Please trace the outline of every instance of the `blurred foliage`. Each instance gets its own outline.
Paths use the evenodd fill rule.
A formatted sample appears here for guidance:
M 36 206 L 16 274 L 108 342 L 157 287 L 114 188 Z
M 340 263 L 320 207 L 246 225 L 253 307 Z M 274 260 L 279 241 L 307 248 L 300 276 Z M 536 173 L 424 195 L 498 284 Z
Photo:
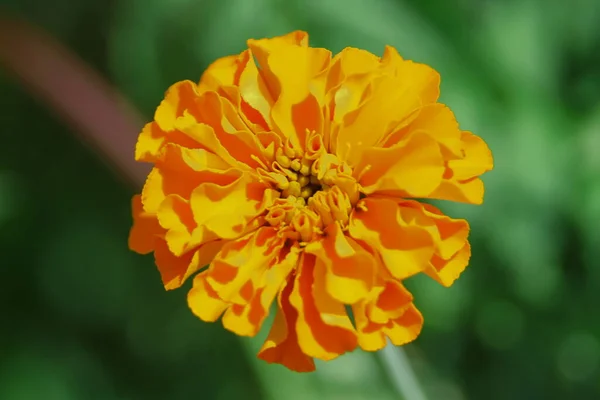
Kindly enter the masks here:
M 50 31 L 119 88 L 149 119 L 168 85 L 182 79 L 196 80 L 212 59 L 241 51 L 247 38 L 277 35 L 295 29 L 308 30 L 313 44 L 337 51 L 347 46 L 361 47 L 380 55 L 385 44 L 392 44 L 407 58 L 433 65 L 442 75 L 442 100 L 454 110 L 462 127 L 485 137 L 495 154 L 495 170 L 484 178 L 487 188 L 485 205 L 477 207 L 443 203 L 439 206 L 453 216 L 467 218 L 472 226 L 472 266 L 450 290 L 422 278 L 408 282 L 427 321 L 421 337 L 406 348 L 428 396 L 433 400 L 502 399 L 600 399 L 600 78 L 600 2 L 596 0 L 486 0 L 427 1 L 389 0 L 144 0 L 80 1 L 2 0 L 2 5 Z M 128 252 L 129 200 L 135 189 L 121 185 L 92 151 L 77 141 L 76 136 L 0 71 L 0 248 L 4 284 L 0 292 L 0 399 L 278 399 L 397 399 L 378 357 L 360 351 L 326 364 L 320 363 L 316 374 L 299 375 L 254 359 L 266 332 L 256 339 L 237 339 L 218 324 L 203 324 L 186 309 L 185 289 L 165 294 L 150 258 Z

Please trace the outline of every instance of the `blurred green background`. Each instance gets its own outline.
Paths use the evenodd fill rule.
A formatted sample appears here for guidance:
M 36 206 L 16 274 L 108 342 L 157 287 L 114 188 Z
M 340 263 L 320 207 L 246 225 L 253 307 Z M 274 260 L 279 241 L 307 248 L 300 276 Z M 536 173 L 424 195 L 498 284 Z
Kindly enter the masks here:
M 442 100 L 454 110 L 462 127 L 483 136 L 494 152 L 496 169 L 484 177 L 488 189 L 483 207 L 442 203 L 445 213 L 471 221 L 473 254 L 471 265 L 452 289 L 444 289 L 428 279 L 413 279 L 408 283 L 426 320 L 421 337 L 405 348 L 429 400 L 561 399 L 600 399 L 600 0 L 454 0 L 169 0 L 0 0 L 0 6 L 48 31 L 114 85 L 148 120 L 170 84 L 183 79 L 197 80 L 205 67 L 216 58 L 243 50 L 246 38 L 270 36 L 297 29 L 308 30 L 312 44 L 338 51 L 349 45 L 381 54 L 385 44 L 396 46 L 404 57 L 429 64 L 442 73 Z M 185 302 L 186 289 L 165 293 L 150 256 L 142 257 L 127 250 L 131 195 L 136 191 L 108 169 L 98 153 L 81 143 L 77 133 L 28 92 L 0 66 L 0 317 L 0 400 L 159 399 L 200 399 L 347 400 L 400 398 L 379 356 L 358 351 L 329 363 L 319 363 L 315 374 L 296 374 L 254 359 L 265 334 L 255 339 L 237 338 L 217 324 L 206 324 L 192 317 Z

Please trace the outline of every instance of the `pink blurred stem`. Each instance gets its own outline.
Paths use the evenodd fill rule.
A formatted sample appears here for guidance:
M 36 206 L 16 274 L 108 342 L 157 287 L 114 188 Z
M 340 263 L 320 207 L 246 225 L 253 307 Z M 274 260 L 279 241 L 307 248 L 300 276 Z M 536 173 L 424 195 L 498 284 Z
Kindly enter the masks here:
M 25 22 L 3 15 L 0 11 L 0 65 L 14 74 L 28 92 L 52 110 L 84 140 L 97 149 L 118 172 L 137 187 L 145 180 L 149 167 L 134 161 L 134 148 L 137 135 L 142 126 L 142 119 L 136 110 L 132 107 L 99 75 L 62 45 L 41 30 Z

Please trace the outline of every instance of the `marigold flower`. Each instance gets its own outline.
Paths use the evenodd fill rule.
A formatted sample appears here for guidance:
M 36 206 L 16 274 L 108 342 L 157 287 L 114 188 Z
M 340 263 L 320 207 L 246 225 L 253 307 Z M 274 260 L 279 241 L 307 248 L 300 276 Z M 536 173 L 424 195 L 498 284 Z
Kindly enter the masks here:
M 386 47 L 382 57 L 350 47 L 333 56 L 327 49 L 308 47 L 308 34 L 299 31 L 270 39 L 248 40 L 248 49 L 238 55 L 222 58 L 208 67 L 198 84 L 185 80 L 172 86 L 139 137 L 135 154 L 136 160 L 155 164 L 140 195 L 133 197 L 134 224 L 129 239 L 130 248 L 139 253 L 153 253 L 166 289 L 176 289 L 195 273 L 188 297 L 189 308 L 203 321 L 215 321 L 220 317 L 225 328 L 241 336 L 257 335 L 273 303 L 277 303 L 274 323 L 258 357 L 298 371 L 314 371 L 314 358 L 328 361 L 358 347 L 371 352 L 385 347 L 387 337 L 397 346 L 417 338 L 424 321 L 402 281 L 421 272 L 449 287 L 467 266 L 470 255 L 467 221 L 444 216 L 438 209 L 414 199 L 440 199 L 477 204 L 482 203 L 484 188 L 479 176 L 492 168 L 492 156 L 483 139 L 460 129 L 452 112 L 438 101 L 440 77 L 431 67 L 403 59 L 393 47 Z

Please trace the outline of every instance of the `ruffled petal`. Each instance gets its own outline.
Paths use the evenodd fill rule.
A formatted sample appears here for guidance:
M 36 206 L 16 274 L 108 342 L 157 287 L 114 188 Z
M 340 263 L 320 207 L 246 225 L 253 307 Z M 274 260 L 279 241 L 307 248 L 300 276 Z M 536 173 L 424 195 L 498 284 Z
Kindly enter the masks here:
M 254 336 L 259 332 L 265 319 L 268 315 L 272 303 L 293 270 L 297 265 L 299 257 L 299 252 L 296 247 L 291 251 L 282 251 L 272 260 L 262 268 L 256 268 L 249 279 L 240 290 L 240 294 L 244 296 L 244 304 L 232 304 L 225 313 L 223 317 L 223 325 L 229 330 L 241 336 Z
M 210 91 L 218 91 L 223 86 L 228 86 L 236 84 L 239 79 L 239 74 L 244 65 L 244 57 L 247 56 L 247 50 L 239 55 L 235 55 L 223 57 L 210 64 L 204 72 L 201 77 L 198 87 L 199 92 Z
M 220 299 L 218 295 L 212 287 L 208 283 L 206 279 L 209 272 L 205 271 L 195 276 L 192 289 L 188 293 L 187 299 L 189 308 L 200 319 L 207 322 L 214 322 L 222 315 L 229 305 L 228 303 Z
M 398 281 L 386 281 L 375 293 L 372 297 L 353 306 L 353 310 L 360 347 L 367 351 L 376 351 L 385 347 L 387 337 L 395 345 L 403 345 L 412 341 L 419 335 L 423 324 L 423 318 L 412 302 L 412 295 Z
M 372 147 L 363 151 L 360 162 L 355 170 L 355 174 L 363 188 L 364 194 L 384 194 L 399 197 L 427 197 L 441 184 L 444 171 L 444 162 L 438 142 L 428 135 L 423 133 L 416 133 L 405 140 L 389 148 Z
M 141 195 L 135 195 L 132 199 L 132 203 L 133 225 L 130 231 L 128 242 L 129 248 L 134 251 L 141 254 L 147 254 L 153 251 L 156 238 L 160 238 L 164 236 L 164 231 L 159 224 L 156 215 L 148 213 L 144 211 L 141 199 Z
M 301 258 L 296 277 L 296 282 L 289 301 L 298 313 L 296 328 L 300 347 L 306 355 L 324 360 L 331 360 L 346 352 L 354 350 L 358 343 L 356 333 L 343 304 L 332 298 L 328 293 L 325 286 L 326 267 L 310 254 L 304 253 Z
M 385 266 L 392 276 L 400 280 L 407 278 L 428 269 L 430 260 L 434 253 L 434 241 L 428 229 L 433 223 L 421 213 L 402 207 L 394 199 L 380 198 L 367 198 L 362 200 L 351 216 L 349 226 L 349 235 L 353 238 L 367 244 L 371 249 L 379 254 Z
M 325 287 L 328 293 L 333 299 L 346 304 L 352 304 L 367 296 L 372 289 L 375 279 L 377 265 L 371 254 L 364 249 L 355 241 L 345 235 L 338 223 L 334 223 L 325 228 L 325 237 L 322 241 L 310 243 L 306 248 L 306 252 L 315 255 L 319 261 L 326 269 L 325 280 Z
M 144 211 L 155 214 L 167 196 L 176 195 L 188 200 L 193 190 L 201 184 L 208 182 L 222 185 L 226 185 L 234 181 L 242 175 L 241 171 L 230 167 L 219 157 L 203 149 L 189 149 L 169 142 L 161 148 L 160 156 L 162 161 L 157 163 L 147 178 L 141 195 Z
M 323 121 L 322 108 L 324 99 L 315 97 L 315 94 L 311 92 L 311 82 L 327 68 L 332 55 L 328 50 L 298 46 L 281 46 L 276 53 L 271 50 L 272 42 L 249 41 L 249 45 L 256 60 L 260 67 L 259 74 L 264 81 L 272 103 L 269 119 L 271 127 L 288 138 L 296 148 L 302 148 L 305 143 L 307 132 L 315 131 L 322 132 L 323 128 Z
M 180 287 L 188 277 L 201 269 L 205 264 L 201 264 L 202 261 L 198 252 L 189 252 L 181 256 L 175 256 L 169 249 L 164 239 L 155 241 L 154 254 L 155 262 L 160 273 L 165 289 L 170 290 Z
M 214 321 L 224 310 L 223 323 L 225 328 L 241 336 L 253 336 L 257 334 L 269 312 L 271 304 L 297 263 L 299 251 L 296 249 L 284 251 L 284 240 L 276 235 L 276 230 L 272 228 L 261 228 L 256 232 L 236 241 L 227 243 L 215 257 L 208 270 L 201 275 L 195 282 L 194 288 L 188 297 L 188 303 L 193 312 L 203 320 Z M 209 296 L 214 307 L 206 311 L 202 302 Z
M 465 219 L 454 219 L 447 216 L 434 206 L 415 201 L 397 200 L 398 204 L 406 215 L 412 213 L 415 218 L 420 218 L 422 227 L 427 229 L 433 240 L 434 251 L 429 266 L 424 272 L 444 286 L 451 286 L 464 270 L 468 264 L 470 256 L 470 247 L 468 242 L 469 224 Z
M 342 161 L 346 161 L 351 166 L 357 165 L 364 151 L 376 145 L 394 128 L 422 105 L 417 89 L 406 80 L 388 75 L 383 75 L 374 80 L 369 86 L 368 97 L 357 109 L 345 115 L 341 126 L 337 134 L 336 153 Z
M 278 297 L 278 306 L 273 325 L 266 340 L 258 354 L 258 358 L 268 362 L 281 364 L 293 371 L 300 372 L 310 372 L 315 370 L 315 366 L 313 358 L 304 353 L 299 344 L 299 339 L 296 331 L 296 327 L 298 319 L 298 311 L 290 304 L 290 296 L 295 285 L 295 277 L 291 275 Z
M 440 144 L 442 154 L 449 158 L 461 156 L 462 152 L 461 131 L 453 113 L 449 108 L 442 104 L 434 103 L 425 106 L 418 110 L 410 123 L 395 130 L 384 141 L 381 147 L 391 147 L 410 136 L 419 133 L 426 133 Z
M 484 188 L 483 183 L 479 176 L 493 168 L 493 160 L 492 155 L 486 143 L 479 137 L 469 132 L 461 132 L 462 157 L 452 157 L 447 161 L 444 179 L 436 190 L 427 197 L 434 199 L 448 200 L 473 204 L 480 204 L 483 202 Z
M 225 185 L 221 185 L 214 183 L 203 183 L 193 190 L 190 200 L 190 205 L 194 220 L 199 228 L 207 229 L 223 239 L 233 239 L 239 237 L 252 225 L 257 223 L 256 219 L 269 207 L 273 204 L 275 199 L 279 196 L 279 192 L 269 188 L 268 185 L 257 181 L 255 177 L 247 173 L 243 173 L 234 181 Z
M 177 129 L 177 120 L 187 112 L 196 108 L 196 100 L 199 93 L 197 85 L 194 83 L 186 80 L 174 84 L 167 91 L 164 99 L 160 104 L 157 109 L 154 116 L 154 121 L 146 125 L 139 136 L 135 151 L 135 157 L 136 161 L 153 162 L 160 160 L 160 152 L 166 143 L 172 143 L 191 148 L 198 148 L 202 147 L 201 143 L 195 140 Z
M 385 71 L 403 79 L 414 88 L 423 105 L 431 104 L 438 100 L 440 93 L 440 83 L 441 79 L 439 73 L 429 66 L 424 64 L 418 63 L 408 60 L 404 60 L 398 53 L 396 49 L 390 46 L 386 46 L 381 61 L 382 67 Z
M 196 124 L 204 124 L 211 127 L 217 142 L 221 145 L 237 164 L 241 163 L 251 169 L 263 166 L 266 160 L 263 155 L 263 149 L 259 140 L 250 130 L 238 113 L 234 105 L 230 100 L 212 91 L 207 91 L 196 98 L 196 108 L 189 113 L 194 117 L 194 120 L 188 122 L 188 126 L 194 129 Z

